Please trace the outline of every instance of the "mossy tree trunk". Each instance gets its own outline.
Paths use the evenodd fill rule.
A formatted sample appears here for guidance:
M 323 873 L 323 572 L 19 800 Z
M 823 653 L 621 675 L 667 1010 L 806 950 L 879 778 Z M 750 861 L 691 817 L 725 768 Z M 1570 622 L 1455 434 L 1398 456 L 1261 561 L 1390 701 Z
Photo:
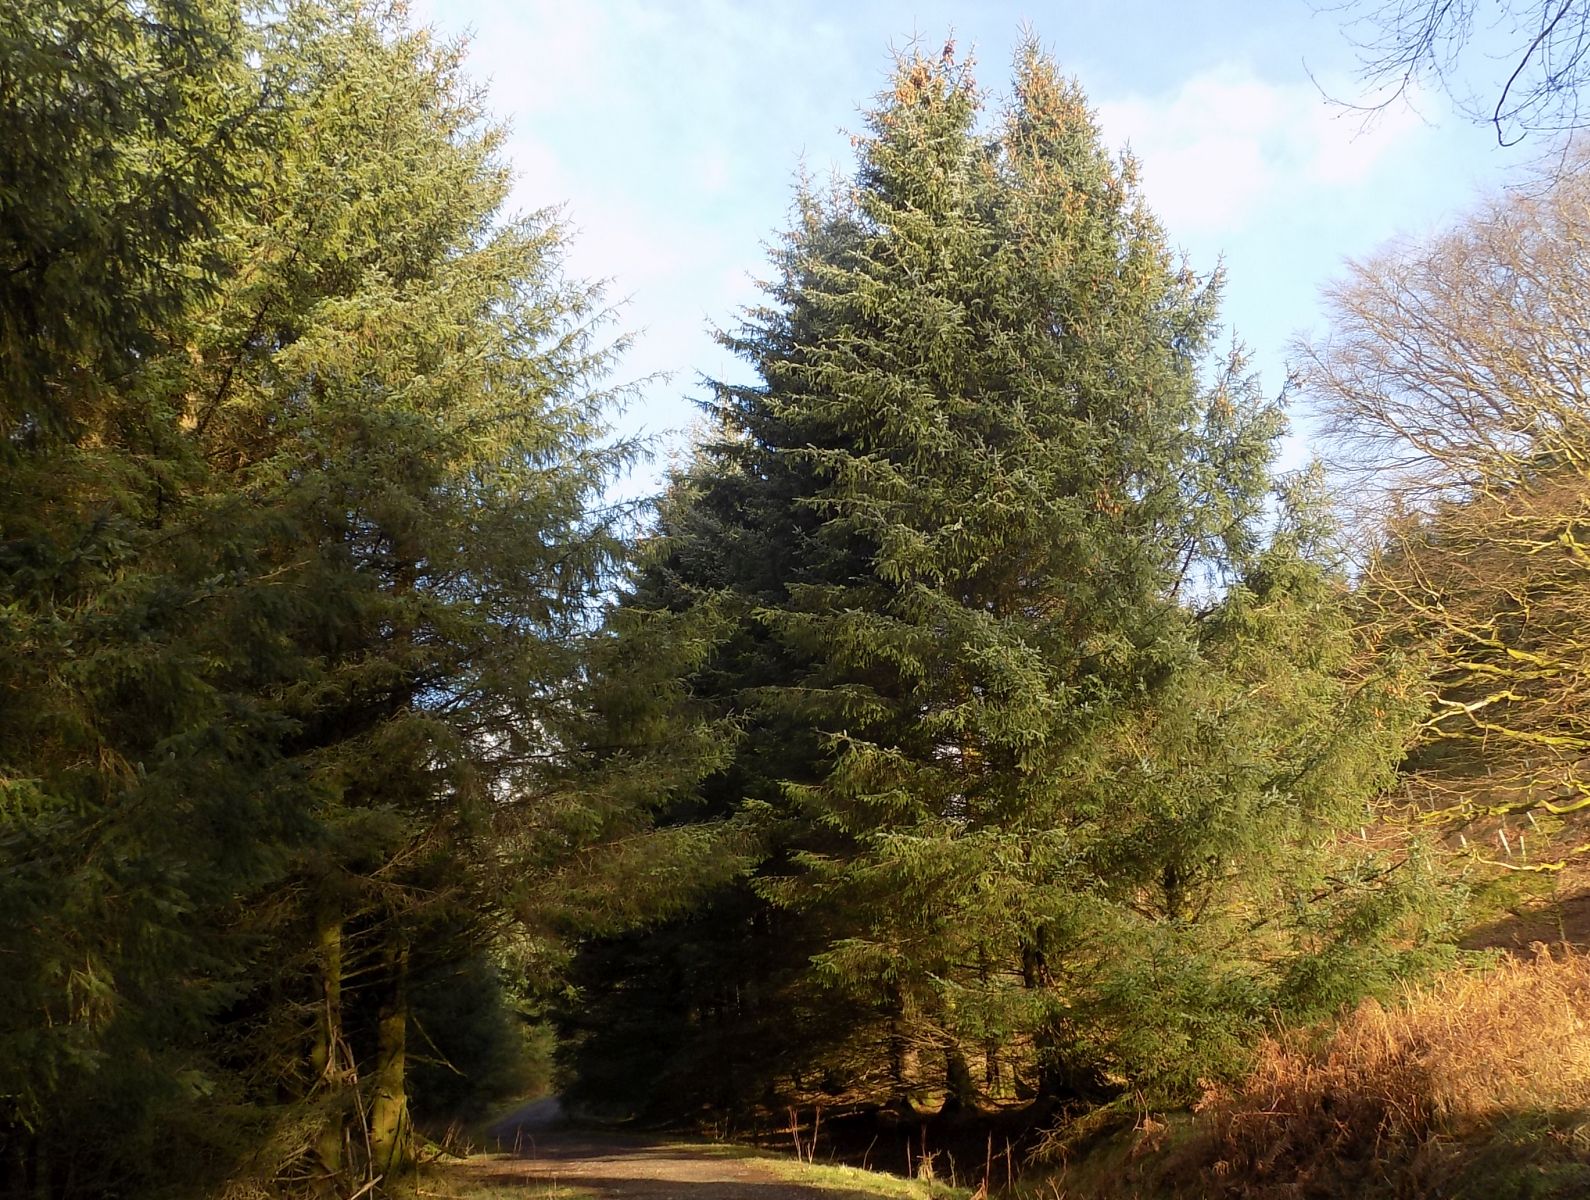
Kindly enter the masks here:
M 408 1020 L 408 942 L 401 934 L 392 933 L 386 951 L 387 987 L 377 1015 L 377 1058 L 368 1120 L 372 1175 L 390 1179 L 408 1170 L 414 1162 L 413 1142 L 406 1086 L 406 1039 Z
M 912 1092 L 916 1077 L 917 1049 L 913 1038 L 911 1009 L 903 989 L 896 987 L 891 998 L 891 1014 L 887 1042 L 889 1058 L 890 1104 L 903 1113 L 914 1112 Z
M 325 1104 L 324 1123 L 317 1134 L 312 1153 L 316 1169 L 316 1191 L 322 1195 L 335 1195 L 345 1166 L 344 1151 L 348 1121 L 348 1089 L 353 1077 L 343 1027 L 343 925 L 339 914 L 329 906 L 322 909 L 316 924 L 316 948 L 320 993 L 311 1058 L 313 1094 Z

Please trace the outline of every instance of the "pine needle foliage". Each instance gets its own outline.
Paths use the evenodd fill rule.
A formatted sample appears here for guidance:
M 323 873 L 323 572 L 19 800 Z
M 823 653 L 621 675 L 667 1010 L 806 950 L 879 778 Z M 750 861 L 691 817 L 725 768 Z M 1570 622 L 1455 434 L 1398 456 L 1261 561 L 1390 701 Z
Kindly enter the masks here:
M 652 1006 L 644 1038 L 601 1020 L 582 1024 L 574 1060 L 590 1080 L 613 1079 L 602 1045 L 649 1043 L 670 1103 L 843 1095 L 903 1105 L 934 1096 L 962 1106 L 1021 1095 L 1073 1100 L 1131 1086 L 1175 1090 L 1234 1067 L 1285 989 L 1286 965 L 1344 932 L 1307 898 L 1320 891 L 1344 821 L 1360 822 L 1401 747 L 1391 683 L 1360 662 L 1307 478 L 1282 488 L 1271 466 L 1283 416 L 1259 391 L 1239 351 L 1217 353 L 1219 277 L 1199 278 L 1177 259 L 1142 199 L 1133 162 L 1108 154 L 1083 95 L 1033 43 L 1018 51 L 1010 98 L 981 126 L 983 100 L 964 61 L 907 54 L 856 139 L 856 173 L 825 191 L 803 186 L 760 304 L 722 340 L 755 370 L 756 382 L 714 386 L 711 430 L 664 502 L 659 553 L 628 601 L 634 607 L 686 613 L 708 600 L 738 621 L 691 687 L 744 724 L 734 763 L 673 810 L 680 822 L 738 812 L 762 828 L 762 864 L 690 923 L 589 952 L 587 986 L 637 988 Z M 1388 903 L 1366 939 L 1407 914 Z M 1311 930 L 1264 913 L 1310 911 Z M 756 1037 L 752 1057 L 721 1047 Z
M 624 393 L 605 382 L 619 347 L 600 290 L 568 279 L 557 214 L 509 215 L 501 135 L 462 69 L 462 52 L 410 27 L 399 7 L 311 0 L 243 12 L 205 1 L 89 4 L 31 0 L 5 10 L 0 116 L 10 168 L 0 192 L 0 329 L 5 361 L 0 529 L 0 1075 L 0 1188 L 36 1196 L 193 1194 L 230 1177 L 327 1195 L 402 1175 L 418 1144 L 407 1088 L 411 1055 L 428 1052 L 413 1009 L 503 1015 L 476 995 L 525 965 L 555 965 L 557 939 L 584 920 L 611 923 L 622 904 L 552 884 L 553 877 L 605 879 L 600 847 L 623 835 L 632 861 L 646 829 L 638 778 L 684 777 L 718 745 L 670 710 L 672 680 L 694 663 L 693 624 L 650 650 L 667 674 L 631 697 L 628 742 L 599 752 L 603 598 L 624 569 L 633 512 L 603 498 L 637 448 L 608 429 Z M 695 832 L 669 841 L 681 862 L 705 853 Z

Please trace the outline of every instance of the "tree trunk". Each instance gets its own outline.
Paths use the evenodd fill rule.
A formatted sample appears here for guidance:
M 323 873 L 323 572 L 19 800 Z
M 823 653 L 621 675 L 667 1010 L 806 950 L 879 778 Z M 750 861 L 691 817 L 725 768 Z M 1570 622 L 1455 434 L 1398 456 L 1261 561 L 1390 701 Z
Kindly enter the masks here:
M 1061 1064 L 1060 1033 L 1051 1016 L 1043 1016 L 1032 1033 L 1036 1069 L 1035 1090 L 1039 1100 L 1054 1100 L 1066 1097 L 1068 1092 L 1066 1071 Z M 1030 991 L 1045 991 L 1051 988 L 1054 982 L 1045 947 L 1044 929 L 1040 928 L 1033 939 L 1022 947 L 1022 971 L 1024 987 Z
M 371 1173 L 390 1180 L 406 1171 L 413 1163 L 413 1144 L 406 1089 L 406 1036 L 408 1020 L 407 976 L 408 970 L 408 943 L 401 935 L 394 934 L 387 950 L 388 987 L 378 1012 L 377 1035 L 377 1058 L 369 1125 L 371 1156 Z
M 316 929 L 316 947 L 321 993 L 311 1057 L 314 1090 L 328 1104 L 324 1122 L 314 1141 L 313 1155 L 317 1172 L 316 1191 L 323 1195 L 336 1195 L 344 1165 L 343 1154 L 348 1117 L 347 1090 L 352 1077 L 348 1062 L 342 1022 L 343 934 L 340 916 L 329 908 L 322 910 Z
M 909 1005 L 902 989 L 895 987 L 893 994 L 893 1011 L 890 1018 L 888 1040 L 890 1084 L 892 1093 L 889 1102 L 903 1113 L 912 1113 L 911 1090 L 916 1072 L 916 1048 L 911 1034 Z
M 1036 1097 L 1040 1102 L 1060 1103 L 1080 1099 L 1097 1102 L 1119 1093 L 1092 1064 L 1078 1062 L 1066 1040 L 1066 1032 L 1058 1016 L 1052 1011 L 1041 1018 L 1031 1035 L 1037 1070 Z M 1030 990 L 1051 989 L 1057 985 L 1041 928 L 1038 938 L 1023 949 L 1023 985 Z
M 42 1137 L 34 1141 L 34 1187 L 33 1194 L 36 1200 L 52 1200 L 54 1192 L 52 1184 L 52 1162 L 45 1143 Z
M 984 1072 L 983 1096 L 991 1100 L 1000 1094 L 1000 1040 L 993 1032 L 985 1036 L 983 1044 Z M 986 990 L 990 983 L 990 967 L 986 952 L 979 952 L 979 980 Z
M 947 1114 L 975 1111 L 979 1103 L 978 1091 L 972 1072 L 964 1054 L 958 1045 L 952 1043 L 945 1049 L 946 1095 L 941 1111 Z

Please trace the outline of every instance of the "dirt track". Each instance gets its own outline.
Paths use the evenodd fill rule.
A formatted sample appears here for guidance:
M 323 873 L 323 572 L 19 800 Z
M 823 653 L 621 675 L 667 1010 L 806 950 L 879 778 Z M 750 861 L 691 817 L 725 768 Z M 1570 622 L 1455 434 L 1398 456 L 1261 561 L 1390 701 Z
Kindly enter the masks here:
M 492 1153 L 462 1162 L 455 1170 L 478 1182 L 498 1186 L 533 1185 L 539 1190 L 553 1184 L 605 1200 L 847 1200 L 845 1192 L 793 1183 L 761 1161 L 727 1155 L 708 1146 L 656 1142 L 615 1135 L 556 1129 L 560 1114 L 555 1101 L 538 1101 L 493 1126 L 488 1136 Z

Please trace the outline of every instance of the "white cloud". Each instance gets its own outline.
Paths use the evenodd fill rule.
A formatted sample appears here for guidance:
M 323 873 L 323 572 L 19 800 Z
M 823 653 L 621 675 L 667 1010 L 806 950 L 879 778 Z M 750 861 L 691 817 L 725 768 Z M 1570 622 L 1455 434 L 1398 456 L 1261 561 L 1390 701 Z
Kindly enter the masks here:
M 1152 204 L 1174 234 L 1234 233 L 1261 211 L 1311 194 L 1316 203 L 1330 200 L 1320 193 L 1361 187 L 1381 164 L 1389 162 L 1423 125 L 1412 109 L 1391 109 L 1366 125 L 1359 115 L 1330 106 L 1311 83 L 1275 84 L 1261 80 L 1245 67 L 1226 67 L 1198 74 L 1170 94 L 1106 100 L 1098 108 L 1108 141 L 1128 144 L 1141 162 L 1145 187 Z
M 521 117 L 568 112 L 569 106 L 589 103 L 599 82 L 591 77 L 590 64 L 601 61 L 602 48 L 612 36 L 611 17 L 604 4 L 569 3 L 565 0 L 484 0 L 471 12 L 474 36 L 469 49 L 471 74 L 491 78 L 494 107 L 499 114 Z M 451 28 L 455 26 L 446 0 L 420 0 L 420 16 Z
M 758 299 L 752 278 L 768 274 L 764 246 L 786 220 L 795 166 L 802 158 L 819 184 L 850 155 L 841 128 L 858 128 L 857 110 L 884 83 L 890 34 L 948 25 L 955 0 L 886 0 L 848 7 L 821 0 L 773 6 L 744 0 L 414 0 L 417 11 L 446 30 L 474 27 L 469 72 L 491 83 L 490 106 L 513 130 L 505 150 L 520 178 L 513 203 L 524 210 L 559 202 L 576 231 L 567 266 L 575 277 L 611 279 L 610 300 L 627 300 L 618 327 L 641 332 L 617 374 L 627 380 L 669 372 L 672 382 L 647 384 L 623 427 L 662 433 L 690 425 L 697 372 L 740 379 L 747 369 L 711 341 L 708 325 L 734 326 L 738 306 Z M 1223 41 L 1215 51 L 1235 64 L 1183 76 L 1188 63 L 1222 61 L 1185 52 L 1139 61 L 1120 79 L 1141 80 L 1099 106 L 1106 137 L 1116 147 L 1129 141 L 1142 163 L 1149 199 L 1174 240 L 1206 268 L 1224 251 L 1233 276 L 1228 311 L 1236 327 L 1273 358 L 1293 324 L 1312 311 L 1314 285 L 1343 253 L 1357 252 L 1407 220 L 1414 185 L 1445 191 L 1441 173 L 1426 170 L 1417 116 L 1392 112 L 1362 135 L 1358 119 L 1326 104 L 1309 81 L 1270 83 L 1292 44 L 1238 64 L 1240 50 Z M 995 90 L 1017 18 L 1012 4 L 991 1 L 958 17 L 963 46 L 979 43 Z M 1084 20 L 1074 44 L 1091 45 Z M 1116 46 L 1109 24 L 1097 45 Z

